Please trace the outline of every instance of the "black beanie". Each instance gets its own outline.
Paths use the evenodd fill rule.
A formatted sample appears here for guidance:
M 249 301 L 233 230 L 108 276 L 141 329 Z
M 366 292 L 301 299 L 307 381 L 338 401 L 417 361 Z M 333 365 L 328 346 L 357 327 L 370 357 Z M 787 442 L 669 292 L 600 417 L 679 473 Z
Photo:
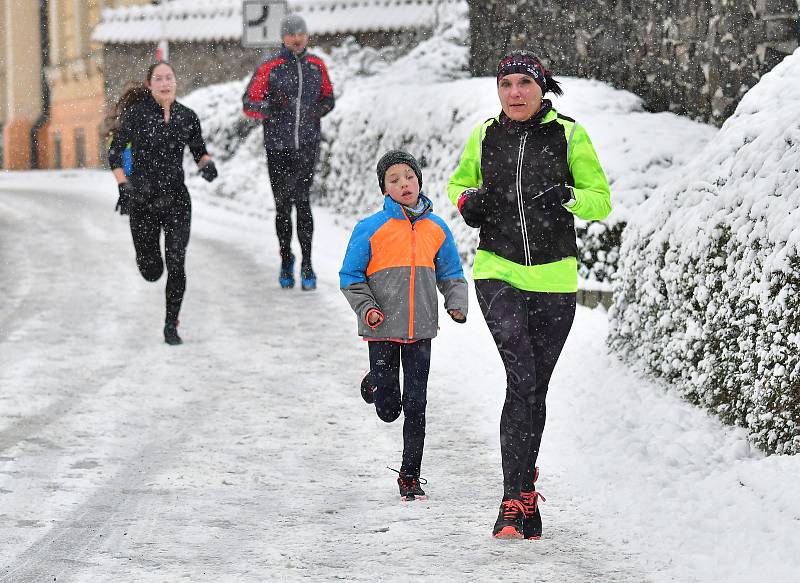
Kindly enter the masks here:
M 422 172 L 419 164 L 415 158 L 407 152 L 400 150 L 390 150 L 381 157 L 377 164 L 377 172 L 378 182 L 382 193 L 385 193 L 385 176 L 386 172 L 392 165 L 399 164 L 405 164 L 412 168 L 418 179 L 420 189 L 422 186 Z

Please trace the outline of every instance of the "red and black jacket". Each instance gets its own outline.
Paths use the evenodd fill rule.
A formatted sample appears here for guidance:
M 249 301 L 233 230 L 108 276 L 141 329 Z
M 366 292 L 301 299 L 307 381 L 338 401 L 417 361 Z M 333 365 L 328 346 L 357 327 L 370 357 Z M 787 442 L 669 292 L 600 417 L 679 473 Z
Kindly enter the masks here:
M 327 69 L 322 59 L 306 52 L 296 55 L 284 46 L 278 52 L 260 65 L 251 79 L 243 96 L 243 110 L 247 116 L 263 120 L 265 148 L 272 150 L 298 149 L 302 146 L 320 141 L 320 119 L 334 108 L 335 100 Z

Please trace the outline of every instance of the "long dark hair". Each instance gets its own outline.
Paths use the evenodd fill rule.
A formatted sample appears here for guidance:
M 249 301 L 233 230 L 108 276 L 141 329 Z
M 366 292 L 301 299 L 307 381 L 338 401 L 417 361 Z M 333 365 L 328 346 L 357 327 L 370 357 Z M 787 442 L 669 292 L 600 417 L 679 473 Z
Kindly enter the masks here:
M 152 95 L 149 87 L 145 84 L 150 82 L 153 76 L 155 68 L 161 65 L 166 65 L 175 73 L 174 67 L 168 62 L 163 60 L 159 60 L 149 66 L 148 68 L 145 82 L 138 82 L 130 81 L 126 84 L 122 95 L 117 102 L 109 115 L 105 118 L 104 123 L 107 135 L 113 132 L 119 125 L 122 116 L 132 106 L 143 101 Z

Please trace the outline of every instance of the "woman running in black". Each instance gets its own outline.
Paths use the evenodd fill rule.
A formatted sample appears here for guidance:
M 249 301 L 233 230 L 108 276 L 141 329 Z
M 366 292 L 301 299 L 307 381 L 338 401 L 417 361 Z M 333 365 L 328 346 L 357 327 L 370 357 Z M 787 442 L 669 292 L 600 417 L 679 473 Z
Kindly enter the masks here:
M 195 112 L 176 101 L 176 77 L 172 66 L 164 61 L 150 65 L 145 83 L 127 90 L 117 105 L 118 119 L 109 150 L 109 163 L 119 186 L 117 209 L 123 215 L 128 215 L 139 271 L 147 281 L 158 281 L 164 268 L 160 246 L 160 234 L 164 232 L 167 275 L 166 293 L 165 342 L 174 345 L 183 343 L 177 332 L 178 318 L 186 286 L 185 263 L 186 249 L 189 241 L 191 218 L 191 198 L 184 183 L 183 160 L 184 150 L 188 145 L 203 178 L 210 182 L 217 177 L 216 166 L 206 151 L 199 120 Z M 125 176 L 123 154 L 128 145 L 132 149 L 133 167 L 130 176 Z

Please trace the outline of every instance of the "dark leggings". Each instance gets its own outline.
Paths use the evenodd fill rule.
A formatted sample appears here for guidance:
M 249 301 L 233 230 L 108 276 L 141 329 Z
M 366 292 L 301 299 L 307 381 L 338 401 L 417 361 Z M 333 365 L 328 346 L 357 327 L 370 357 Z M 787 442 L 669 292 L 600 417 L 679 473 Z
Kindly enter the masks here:
M 163 229 L 165 242 L 164 246 L 167 272 L 166 294 L 166 322 L 177 322 L 186 286 L 185 262 L 187 245 L 189 241 L 191 221 L 191 204 L 187 194 L 164 211 L 156 212 L 132 210 L 130 214 L 130 227 L 136 254 L 136 262 L 142 277 L 148 281 L 157 281 L 162 274 L 164 267 L 160 246 L 160 236 Z
M 545 400 L 551 376 L 574 320 L 576 293 L 543 293 L 522 291 L 498 280 L 475 280 L 478 301 L 505 367 L 507 378 L 507 388 L 500 426 L 501 453 L 504 478 L 504 497 L 520 499 L 520 492 L 533 490 L 533 473 L 539 451 L 546 418 Z
M 317 156 L 317 143 L 303 146 L 298 150 L 267 150 L 267 165 L 276 208 L 276 228 L 281 256 L 284 260 L 291 256 L 292 223 L 291 212 L 294 205 L 297 210 L 297 233 L 301 248 L 303 266 L 311 267 L 311 252 L 313 229 L 313 219 L 309 199 L 309 193 L 314 174 L 314 168 Z
M 431 354 L 431 339 L 425 339 L 410 343 L 401 343 L 389 341 L 369 341 L 370 370 L 377 388 L 375 395 L 375 404 L 378 417 L 385 422 L 391 422 L 397 419 L 403 410 L 404 414 L 403 436 L 404 444 L 400 473 L 409 476 L 419 476 L 423 452 L 425 433 L 425 418 L 427 387 Z M 403 383 L 402 394 L 399 379 L 399 372 L 401 359 L 403 370 Z

